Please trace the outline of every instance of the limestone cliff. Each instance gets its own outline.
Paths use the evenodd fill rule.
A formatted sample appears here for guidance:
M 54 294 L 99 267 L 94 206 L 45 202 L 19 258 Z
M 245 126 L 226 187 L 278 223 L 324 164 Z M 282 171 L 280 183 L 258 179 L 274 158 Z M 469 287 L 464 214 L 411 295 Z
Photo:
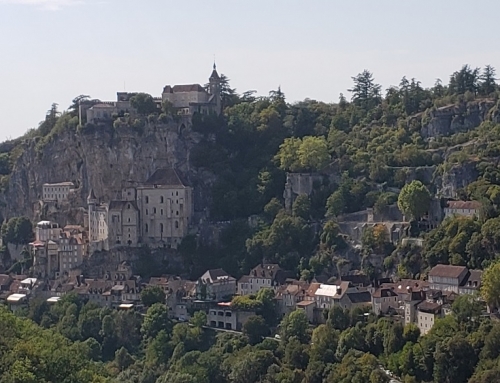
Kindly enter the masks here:
M 35 218 L 43 184 L 70 181 L 75 184 L 76 191 L 71 203 L 71 207 L 86 206 L 86 198 L 91 187 L 102 203 L 119 197 L 121 189 L 125 186 L 143 182 L 158 168 L 175 166 L 194 188 L 195 211 L 203 211 L 208 204 L 210 185 L 214 177 L 190 166 L 190 152 L 204 138 L 201 134 L 192 132 L 187 121 L 175 122 L 171 120 L 165 123 L 157 122 L 147 122 L 139 129 L 127 126 L 116 129 L 111 126 L 100 126 L 77 130 L 67 130 L 41 142 L 41 138 L 27 139 L 21 144 L 20 155 L 14 165 L 7 190 L 0 196 L 4 206 L 2 212 L 5 217 L 24 215 Z
M 425 138 L 440 136 L 448 136 L 456 133 L 470 130 L 477 127 L 488 118 L 496 118 L 496 116 L 490 116 L 488 113 L 495 104 L 493 100 L 484 100 L 479 102 L 461 103 L 457 105 L 451 105 L 431 110 L 428 116 L 428 121 L 423 120 L 422 123 L 421 135 Z

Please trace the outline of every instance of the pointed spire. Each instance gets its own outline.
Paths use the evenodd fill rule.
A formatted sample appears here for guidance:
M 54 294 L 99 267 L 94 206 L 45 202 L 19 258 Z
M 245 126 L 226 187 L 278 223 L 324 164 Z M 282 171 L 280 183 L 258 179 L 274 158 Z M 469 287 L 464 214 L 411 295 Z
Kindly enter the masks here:
M 86 199 L 89 201 L 93 200 L 97 200 L 97 199 L 93 190 L 93 188 L 91 188 L 89 194 L 88 198 Z
M 216 67 L 216 63 L 214 58 L 213 70 L 211 75 L 209 79 L 210 80 L 220 80 L 220 75 L 219 77 Z

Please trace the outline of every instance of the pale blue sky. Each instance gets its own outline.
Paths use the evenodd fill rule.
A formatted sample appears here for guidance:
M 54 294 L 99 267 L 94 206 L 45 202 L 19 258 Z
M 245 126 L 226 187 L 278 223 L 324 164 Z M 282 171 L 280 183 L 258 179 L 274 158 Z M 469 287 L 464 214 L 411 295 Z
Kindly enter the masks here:
M 143 91 L 159 97 L 164 84 L 206 83 L 215 53 L 219 71 L 231 78 L 231 85 L 241 92 L 252 89 L 263 95 L 281 85 L 289 102 L 310 98 L 329 102 L 338 100 L 338 94 L 351 86 L 351 77 L 366 68 L 374 72 L 375 78 L 385 88 L 397 84 L 403 75 L 421 80 L 424 86 L 431 86 L 438 77 L 446 81 L 451 73 L 466 63 L 476 66 L 493 65 L 500 71 L 500 52 L 498 19 L 500 4 L 499 0 L 420 0 L 416 1 L 394 0 L 322 0 L 197 0 L 0 0 L 0 141 L 18 136 L 41 121 L 53 102 L 59 103 L 61 110 L 65 110 L 76 95 L 85 94 L 104 100 L 114 100 L 117 90 Z

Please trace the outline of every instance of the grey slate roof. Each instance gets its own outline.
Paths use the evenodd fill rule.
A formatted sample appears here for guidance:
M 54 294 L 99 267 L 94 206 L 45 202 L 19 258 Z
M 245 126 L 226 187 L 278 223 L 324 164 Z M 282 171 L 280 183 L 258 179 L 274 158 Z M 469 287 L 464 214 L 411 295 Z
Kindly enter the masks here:
M 163 168 L 161 169 L 157 169 L 149 178 L 144 184 L 150 186 L 154 185 L 165 186 L 188 186 L 186 181 L 181 179 L 181 178 L 175 169 L 171 168 Z
M 357 292 L 349 293 L 348 291 L 347 295 L 349 299 L 353 304 L 360 303 L 371 303 L 371 295 L 368 291 L 364 291 L 362 292 Z

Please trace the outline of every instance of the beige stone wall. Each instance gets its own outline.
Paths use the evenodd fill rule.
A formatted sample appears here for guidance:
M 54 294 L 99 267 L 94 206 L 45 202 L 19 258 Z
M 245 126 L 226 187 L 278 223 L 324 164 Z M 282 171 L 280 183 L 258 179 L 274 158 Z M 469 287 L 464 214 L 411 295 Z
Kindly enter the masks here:
M 168 101 L 172 103 L 174 107 L 179 108 L 188 107 L 190 103 L 203 103 L 208 101 L 209 95 L 205 92 L 200 92 L 192 91 L 190 92 L 163 93 L 162 97 L 163 101 Z
M 419 311 L 418 310 L 416 314 L 417 316 L 417 323 L 420 330 L 421 335 L 424 335 L 428 333 L 434 324 L 435 322 L 436 315 Z
M 164 241 L 175 249 L 182 238 L 188 234 L 188 228 L 191 223 L 193 211 L 192 188 L 179 186 L 177 187 L 142 187 L 137 190 L 137 201 L 139 206 L 141 221 L 140 235 L 142 236 L 144 242 Z

